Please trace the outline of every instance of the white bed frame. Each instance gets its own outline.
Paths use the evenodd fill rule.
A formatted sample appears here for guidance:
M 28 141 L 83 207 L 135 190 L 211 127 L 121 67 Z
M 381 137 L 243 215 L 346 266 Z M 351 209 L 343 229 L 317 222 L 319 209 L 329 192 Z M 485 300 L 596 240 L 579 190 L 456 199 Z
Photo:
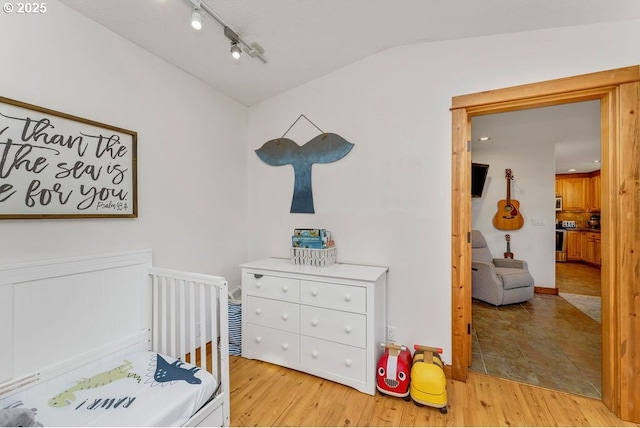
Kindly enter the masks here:
M 211 364 L 203 357 L 198 364 L 191 359 L 191 363 L 213 373 L 220 385 L 217 395 L 188 420 L 186 426 L 230 426 L 229 397 L 228 324 L 227 316 L 228 284 L 223 277 L 152 268 L 152 250 L 132 251 L 0 266 L 0 397 L 45 381 L 81 364 L 126 350 L 148 350 L 183 359 L 186 354 L 195 356 L 211 342 Z

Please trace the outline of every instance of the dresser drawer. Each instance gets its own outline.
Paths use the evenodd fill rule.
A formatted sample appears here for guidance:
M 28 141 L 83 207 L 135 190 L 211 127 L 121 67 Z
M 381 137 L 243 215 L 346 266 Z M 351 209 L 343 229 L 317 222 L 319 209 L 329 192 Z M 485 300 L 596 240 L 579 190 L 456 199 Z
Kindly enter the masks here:
M 242 354 L 244 358 L 256 359 L 302 371 L 349 386 L 369 395 L 376 395 L 376 364 L 382 352 L 379 344 L 385 340 L 387 280 L 387 267 L 336 264 L 320 268 L 312 266 L 295 265 L 287 258 L 270 258 L 242 264 Z
M 346 311 L 361 313 L 366 313 L 366 289 L 362 287 L 303 280 L 300 283 L 300 302 L 317 306 Z
M 299 364 L 300 356 L 299 335 L 294 333 L 287 332 L 257 325 L 250 323 L 246 323 L 243 340 L 243 355 L 249 358 L 257 356 L 261 359 L 277 363 Z
M 300 320 L 301 318 L 300 330 L 301 334 L 331 341 L 337 342 L 362 348 L 366 348 L 366 315 L 321 308 L 310 306 L 302 305 L 300 309 Z
M 299 298 L 299 280 L 295 279 L 264 275 L 249 273 L 245 273 L 242 279 L 243 294 L 267 297 L 280 300 L 284 300 L 293 302 L 297 302 Z
M 374 370 L 374 367 L 367 367 L 366 360 L 366 350 L 336 343 L 308 337 L 301 335 L 301 349 L 300 354 L 301 364 L 313 372 L 320 372 L 360 382 L 366 382 L 366 376 L 367 370 Z
M 247 296 L 246 303 L 243 308 L 243 316 L 248 322 L 287 331 L 294 333 L 299 333 L 300 318 L 299 313 L 301 308 L 298 304 L 287 302 L 274 300 L 253 296 Z

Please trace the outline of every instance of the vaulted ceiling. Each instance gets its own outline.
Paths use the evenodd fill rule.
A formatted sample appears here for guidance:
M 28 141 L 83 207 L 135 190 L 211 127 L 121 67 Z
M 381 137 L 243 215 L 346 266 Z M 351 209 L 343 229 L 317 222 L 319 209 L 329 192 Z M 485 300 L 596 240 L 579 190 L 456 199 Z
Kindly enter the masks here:
M 59 0 L 75 10 L 246 105 L 251 105 L 384 50 L 402 45 L 612 21 L 640 19 L 640 1 L 636 0 L 285 0 L 202 0 L 237 33 L 248 42 L 258 42 L 265 50 L 267 65 L 244 54 L 239 62 L 234 62 L 229 53 L 230 43 L 219 24 L 206 15 L 203 21 L 203 29 L 198 32 L 190 27 L 192 4 L 190 0 Z
M 393 47 L 410 44 L 624 20 L 640 19 L 640 0 L 335 0 L 201 0 L 247 43 L 258 42 L 265 50 L 266 63 L 244 54 L 239 61 L 234 61 L 229 54 L 230 42 L 224 35 L 222 26 L 205 14 L 202 28 L 199 32 L 192 29 L 190 23 L 193 0 L 59 0 L 73 9 L 197 78 L 243 104 L 250 106 L 364 58 Z M 569 164 L 580 164 L 581 171 L 592 166 L 599 153 L 599 131 L 592 126 L 597 119 L 597 106 L 589 108 L 584 106 L 566 106 L 558 111 L 571 117 L 570 121 L 559 120 L 542 112 L 535 113 L 543 121 L 553 121 L 553 127 L 539 126 L 537 136 L 530 132 L 525 135 L 533 139 L 557 139 L 557 172 L 566 172 Z M 514 120 L 527 121 L 525 112 L 509 116 L 510 125 L 497 132 L 500 121 L 506 120 L 504 115 L 482 118 L 474 123 L 474 132 L 485 132 L 482 127 L 492 127 L 493 142 L 521 140 L 504 134 L 514 127 Z

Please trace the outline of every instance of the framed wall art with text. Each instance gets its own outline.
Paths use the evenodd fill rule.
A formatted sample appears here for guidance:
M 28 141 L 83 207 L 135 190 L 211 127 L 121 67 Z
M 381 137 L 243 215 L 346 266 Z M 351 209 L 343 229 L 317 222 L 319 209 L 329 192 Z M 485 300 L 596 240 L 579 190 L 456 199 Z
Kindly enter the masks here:
M 0 219 L 85 218 L 137 218 L 137 133 L 132 131 L 9 99 L 0 96 Z

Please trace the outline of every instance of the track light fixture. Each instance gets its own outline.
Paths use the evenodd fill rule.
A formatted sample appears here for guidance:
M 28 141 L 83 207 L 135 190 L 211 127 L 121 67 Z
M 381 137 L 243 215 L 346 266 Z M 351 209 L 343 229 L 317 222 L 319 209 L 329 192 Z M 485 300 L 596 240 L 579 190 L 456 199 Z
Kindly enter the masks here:
M 201 15 L 200 10 L 199 8 L 194 8 L 192 12 L 191 23 L 192 28 L 198 31 L 202 29 L 202 19 Z
M 191 0 L 192 5 L 193 7 L 191 17 L 191 24 L 192 28 L 198 31 L 202 29 L 202 18 L 200 10 L 201 10 L 201 0 Z
M 226 26 L 224 28 L 224 34 L 231 42 L 230 52 L 234 60 L 239 60 L 242 52 L 239 43 L 239 36 L 232 30 Z
M 232 56 L 235 60 L 239 60 L 241 55 L 241 49 L 237 41 L 232 41 L 230 51 Z
M 210 16 L 224 28 L 224 34 L 231 42 L 231 54 L 234 59 L 239 59 L 243 50 L 251 57 L 260 59 L 264 63 L 268 63 L 264 55 L 264 49 L 258 43 L 254 42 L 250 44 L 245 41 L 222 20 L 222 18 L 213 11 L 204 0 L 190 0 L 193 7 L 191 18 L 191 26 L 196 30 L 202 29 L 202 16 L 201 12 L 203 11 Z

